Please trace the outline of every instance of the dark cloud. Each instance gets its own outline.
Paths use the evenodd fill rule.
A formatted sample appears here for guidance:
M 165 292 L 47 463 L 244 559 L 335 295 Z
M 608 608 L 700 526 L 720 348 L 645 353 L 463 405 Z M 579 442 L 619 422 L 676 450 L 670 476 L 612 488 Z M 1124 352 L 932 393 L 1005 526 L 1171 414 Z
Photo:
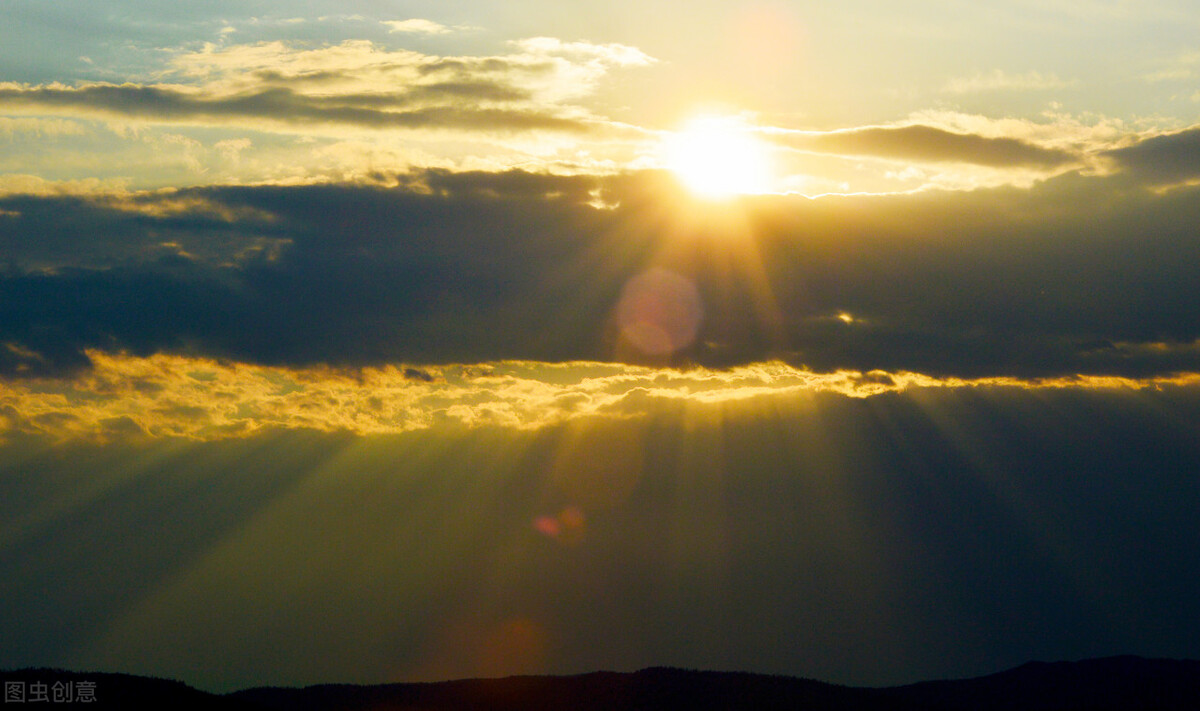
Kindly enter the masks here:
M 407 379 L 425 382 L 432 382 L 435 378 L 432 374 L 425 370 L 411 367 L 404 370 L 404 377 Z
M 557 69 L 552 61 L 522 61 L 516 66 L 512 61 L 497 57 L 462 57 L 460 58 L 438 58 L 423 62 L 417 65 L 418 72 L 423 75 L 448 74 L 456 76 L 465 76 L 481 74 L 502 74 L 517 70 L 528 76 L 549 75 Z
M 855 155 L 867 155 L 923 161 L 969 163 L 1000 168 L 1017 167 L 1054 168 L 1078 161 L 1078 156 L 1064 150 L 1048 148 L 1010 137 L 989 137 L 957 133 L 925 125 L 865 128 L 818 134 L 793 134 L 780 139 L 786 144 L 807 150 Z
M 604 178 L 435 171 L 403 176 L 394 188 L 343 185 L 200 188 L 171 193 L 172 210 L 155 208 L 168 197 L 142 196 L 134 207 L 78 198 L 5 197 L 0 208 L 20 215 L 6 218 L 10 264 L 0 281 L 0 343 L 5 372 L 42 373 L 84 364 L 83 349 L 206 354 L 272 364 L 488 361 L 494 359 L 608 359 L 722 366 L 773 357 L 822 370 L 845 368 L 969 376 L 1093 374 L 1150 375 L 1200 369 L 1200 250 L 1197 188 L 1160 193 L 1129 189 L 1125 179 L 1068 175 L 1033 187 L 913 195 L 830 197 L 760 196 L 720 209 L 689 202 L 668 177 L 650 172 Z M 616 316 L 624 287 L 638 275 L 657 267 L 694 284 L 702 315 L 693 337 L 670 357 L 645 358 L 630 342 Z M 672 312 L 665 306 L 645 323 L 658 327 Z M 740 220 L 726 220 L 730 209 L 743 209 Z
M 521 106 L 492 106 L 489 102 L 509 102 L 529 96 L 527 91 L 507 85 L 481 81 L 462 81 L 423 85 L 392 94 L 349 94 L 309 95 L 285 86 L 258 88 L 231 95 L 210 95 L 168 87 L 131 84 L 93 84 L 77 87 L 50 85 L 0 88 L 0 106 L 19 109 L 80 112 L 170 122 L 217 122 L 252 119 L 276 121 L 287 124 L 339 124 L 375 128 L 439 128 L 505 132 L 510 131 L 543 130 L 577 132 L 591 130 L 588 122 L 558 115 L 552 110 Z M 438 105 L 422 105 L 433 99 L 452 102 Z
M 1200 177 L 1200 127 L 1193 127 L 1176 133 L 1155 136 L 1126 147 L 1107 151 L 1104 155 L 1116 160 L 1121 167 L 1136 174 L 1140 179 L 1160 184 L 1183 181 Z
M 195 195 L 178 200 L 166 193 L 122 196 L 51 198 L 21 195 L 0 198 L 10 213 L 5 230 L 0 230 L 0 256 L 9 267 L 37 271 L 79 267 L 102 268 L 170 259 L 181 254 L 216 263 L 259 257 L 277 250 L 287 240 L 266 213 L 242 212 L 234 214 L 224 206 Z
M 512 102 L 532 99 L 531 91 L 493 82 L 474 80 L 463 80 L 461 81 L 450 81 L 419 85 L 409 90 L 407 96 L 417 100 L 465 98 L 480 101 Z
M 248 72 L 250 76 L 264 84 L 299 86 L 311 84 L 328 84 L 345 79 L 345 72 L 337 70 L 309 70 L 294 72 L 286 72 L 276 69 L 258 69 Z

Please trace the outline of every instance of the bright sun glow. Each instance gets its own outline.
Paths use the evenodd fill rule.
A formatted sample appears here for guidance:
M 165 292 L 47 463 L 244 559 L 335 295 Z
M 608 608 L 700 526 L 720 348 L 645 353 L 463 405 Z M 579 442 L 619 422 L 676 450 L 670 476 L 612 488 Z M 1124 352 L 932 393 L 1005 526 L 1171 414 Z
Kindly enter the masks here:
M 689 189 L 705 197 L 719 198 L 748 193 L 760 193 L 769 191 L 770 171 L 766 146 L 751 134 L 751 129 L 738 119 L 719 117 L 705 117 L 692 120 L 684 129 L 666 140 L 666 155 L 667 167 L 678 176 Z

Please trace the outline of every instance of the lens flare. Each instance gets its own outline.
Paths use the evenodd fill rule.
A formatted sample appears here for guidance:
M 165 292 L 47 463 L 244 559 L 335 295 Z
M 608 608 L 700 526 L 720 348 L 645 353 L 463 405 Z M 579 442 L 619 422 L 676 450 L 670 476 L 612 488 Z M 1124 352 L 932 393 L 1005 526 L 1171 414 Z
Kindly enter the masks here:
M 703 315 L 703 309 L 699 293 L 691 281 L 680 275 L 662 268 L 653 268 L 631 279 L 624 288 L 617 309 L 617 320 L 623 339 L 644 354 L 656 356 L 668 355 L 691 345 L 697 334 Z

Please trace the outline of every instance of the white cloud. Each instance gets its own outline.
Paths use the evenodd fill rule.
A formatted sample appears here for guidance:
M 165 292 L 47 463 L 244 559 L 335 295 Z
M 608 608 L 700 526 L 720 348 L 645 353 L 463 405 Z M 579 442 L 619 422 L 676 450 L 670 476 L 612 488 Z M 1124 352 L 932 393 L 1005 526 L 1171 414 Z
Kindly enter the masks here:
M 517 52 L 488 56 L 438 56 L 402 49 L 387 49 L 366 40 L 348 40 L 339 44 L 311 49 L 296 47 L 280 41 L 223 46 L 207 42 L 199 51 L 182 52 L 170 60 L 171 69 L 183 79 L 202 82 L 205 93 L 226 94 L 250 90 L 259 85 L 261 76 L 268 73 L 290 82 L 291 90 L 301 94 L 317 92 L 326 97 L 334 92 L 359 93 L 391 92 L 449 80 L 501 83 L 530 93 L 536 102 L 553 103 L 588 95 L 599 81 L 614 69 L 649 65 L 657 61 L 634 46 L 562 41 L 554 38 L 540 37 L 510 42 Z M 319 85 L 310 87 L 302 82 L 319 77 Z
M 540 55 L 557 55 L 598 60 L 606 64 L 625 66 L 647 65 L 655 62 L 656 60 L 635 47 L 616 43 L 596 44 L 585 42 L 567 42 L 551 37 L 536 37 L 511 42 L 529 54 Z
M 219 141 L 212 146 L 227 160 L 235 162 L 239 160 L 241 152 L 248 149 L 252 146 L 251 140 L 247 138 L 241 138 L 237 139 L 228 139 Z
M 434 35 L 447 34 L 453 31 L 451 28 L 436 22 L 424 19 L 413 18 L 413 19 L 394 21 L 381 21 L 381 23 L 389 28 L 389 33 L 421 34 L 428 35 Z
M 74 120 L 55 118 L 21 117 L 10 117 L 0 116 L 0 137 L 11 139 L 17 134 L 29 134 L 41 138 L 56 136 L 85 135 L 88 131 L 83 124 Z

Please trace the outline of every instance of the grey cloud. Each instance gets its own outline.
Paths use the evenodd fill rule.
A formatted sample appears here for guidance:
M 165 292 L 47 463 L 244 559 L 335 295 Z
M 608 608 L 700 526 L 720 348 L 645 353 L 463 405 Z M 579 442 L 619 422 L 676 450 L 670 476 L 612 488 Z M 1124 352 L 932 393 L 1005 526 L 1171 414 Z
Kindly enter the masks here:
M 178 201 L 162 193 L 121 196 L 44 198 L 18 194 L 0 199 L 14 215 L 10 215 L 5 230 L 0 231 L 0 254 L 9 268 L 36 272 L 69 269 L 101 269 L 142 264 L 187 255 L 184 259 L 198 259 L 214 263 L 237 262 L 276 253 L 288 240 L 266 213 L 228 213 L 225 206 L 195 197 Z
M 446 80 L 412 85 L 401 91 L 390 94 L 379 93 L 354 95 L 340 94 L 333 98 L 344 103 L 356 103 L 371 97 L 386 99 L 392 105 L 421 100 L 454 98 L 504 102 L 523 101 L 531 99 L 531 92 L 498 78 L 490 80 L 473 77 L 465 71 L 458 71 L 454 77 Z M 290 73 L 272 69 L 251 71 L 251 76 L 260 83 L 275 88 L 297 88 L 312 85 L 331 85 L 341 81 L 354 79 L 353 73 L 342 70 L 314 70 Z M 430 74 L 425 65 L 419 65 L 420 74 Z
M 1200 127 L 1193 127 L 1176 133 L 1160 135 L 1143 140 L 1130 146 L 1108 151 L 1104 155 L 1116 160 L 1123 168 L 1137 174 L 1141 179 L 1157 183 L 1176 182 L 1200 177 Z
M 483 82 L 447 82 L 393 94 L 310 96 L 285 87 L 257 89 L 229 96 L 209 96 L 166 87 L 125 84 L 96 84 L 79 87 L 42 86 L 0 89 L 0 106 L 40 110 L 65 110 L 161 121 L 198 122 L 221 122 L 233 120 L 269 120 L 292 124 L 322 123 L 352 125 L 373 128 L 442 128 L 499 131 L 547 130 L 575 132 L 591 130 L 588 122 L 556 115 L 553 111 L 522 106 L 493 107 L 478 102 L 512 101 L 528 95 L 521 89 Z M 429 99 L 459 100 L 458 104 L 420 105 Z
M 410 89 L 405 95 L 414 99 L 432 99 L 465 98 L 483 101 L 512 102 L 532 99 L 531 91 L 493 82 L 461 80 L 441 82 L 416 86 Z
M 345 78 L 345 72 L 336 70 L 311 70 L 289 73 L 274 69 L 260 69 L 250 72 L 250 76 L 263 83 L 267 84 L 299 86 L 307 84 L 325 84 L 337 81 Z
M 1078 160 L 1078 156 L 1063 150 L 1048 148 L 1010 137 L 989 137 L 957 133 L 926 125 L 912 125 L 901 127 L 876 127 L 817 134 L 793 134 L 782 139 L 786 144 L 807 150 L 856 155 L 867 155 L 935 162 L 971 163 L 994 167 L 1023 167 L 1050 168 L 1067 165 Z
M 524 74 L 534 76 L 548 74 L 555 70 L 555 65 L 548 61 L 522 61 L 518 66 L 510 61 L 497 57 L 469 58 L 440 58 L 417 65 L 418 72 L 423 75 L 431 75 L 441 73 L 449 73 L 459 76 L 463 76 L 482 73 L 486 74 L 505 73 L 518 69 Z
M 406 379 L 422 381 L 423 382 L 431 382 L 435 379 L 432 374 L 425 370 L 410 367 L 405 369 L 403 374 Z

